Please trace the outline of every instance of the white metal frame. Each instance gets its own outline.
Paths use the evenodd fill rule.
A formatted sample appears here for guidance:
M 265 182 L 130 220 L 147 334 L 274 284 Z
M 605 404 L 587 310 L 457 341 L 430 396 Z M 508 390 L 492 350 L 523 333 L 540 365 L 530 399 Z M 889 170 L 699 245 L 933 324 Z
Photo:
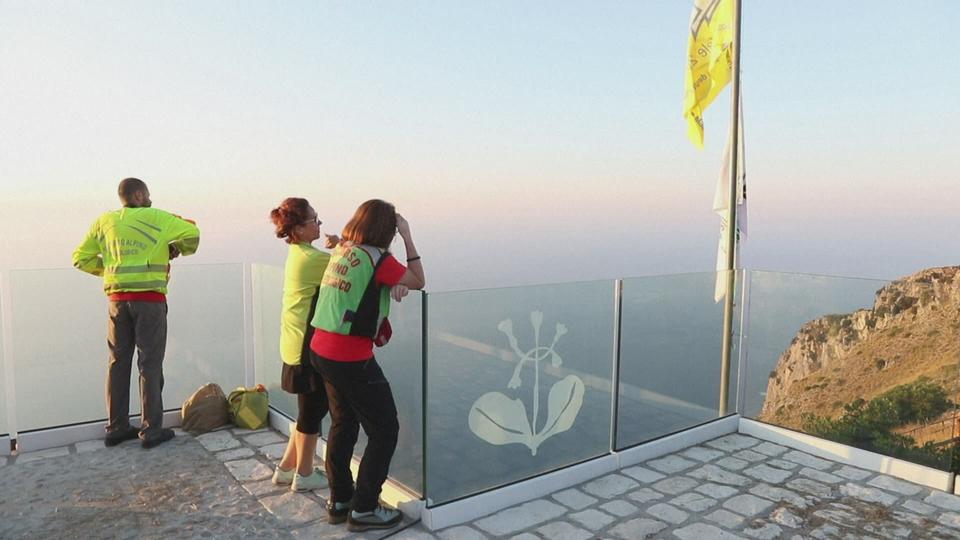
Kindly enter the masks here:
M 13 334 L 12 321 L 12 303 L 10 281 L 10 271 L 0 272 L 0 315 L 0 332 L 2 332 L 2 365 L 0 365 L 0 373 L 2 373 L 6 400 L 4 406 L 9 434 L 6 441 L 0 449 L 0 455 L 4 452 L 9 453 L 11 439 L 16 440 L 17 435 L 16 412 L 16 389 L 15 380 Z

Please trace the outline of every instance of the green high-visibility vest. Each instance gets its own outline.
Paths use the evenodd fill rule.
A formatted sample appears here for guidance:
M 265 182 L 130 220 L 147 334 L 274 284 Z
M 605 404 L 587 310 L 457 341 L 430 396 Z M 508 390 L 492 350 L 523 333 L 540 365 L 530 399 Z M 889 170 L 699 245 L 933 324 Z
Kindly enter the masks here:
M 340 244 L 335 250 L 327 266 L 319 291 L 319 296 L 311 325 L 316 328 L 333 333 L 374 338 L 382 320 L 388 316 L 390 302 L 389 287 L 377 286 L 374 280 L 375 272 L 386 256 L 377 248 L 364 245 Z
M 199 230 L 195 224 L 168 212 L 152 208 L 129 208 L 125 207 L 102 215 L 94 222 L 84 239 L 73 253 L 73 265 L 83 271 L 103 277 L 104 291 L 108 294 L 119 292 L 153 292 L 166 293 L 169 274 L 169 245 L 174 244 L 183 256 L 195 253 L 199 243 Z

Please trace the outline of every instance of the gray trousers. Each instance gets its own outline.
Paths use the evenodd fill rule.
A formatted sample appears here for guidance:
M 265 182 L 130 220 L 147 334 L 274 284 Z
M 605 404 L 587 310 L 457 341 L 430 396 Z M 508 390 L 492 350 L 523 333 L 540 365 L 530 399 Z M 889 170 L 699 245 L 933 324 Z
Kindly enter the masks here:
M 130 384 L 133 353 L 137 351 L 141 405 L 141 421 L 140 438 L 146 440 L 158 437 L 162 426 L 163 409 L 162 392 L 164 383 L 162 367 L 165 351 L 167 328 L 167 306 L 165 302 L 122 301 L 109 303 L 108 344 L 110 353 L 106 387 L 106 396 L 108 416 L 107 433 L 130 429 L 129 418 Z

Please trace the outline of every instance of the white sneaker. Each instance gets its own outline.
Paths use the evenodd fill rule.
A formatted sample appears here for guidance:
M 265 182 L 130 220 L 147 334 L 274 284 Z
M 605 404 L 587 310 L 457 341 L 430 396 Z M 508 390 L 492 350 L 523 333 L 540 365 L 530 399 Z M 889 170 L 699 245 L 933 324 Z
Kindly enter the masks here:
M 298 473 L 295 474 L 291 486 L 292 491 L 303 492 L 318 489 L 326 488 L 328 485 L 326 478 L 318 467 L 315 467 L 312 473 L 307 476 L 303 476 Z
M 296 469 L 295 467 L 289 470 L 282 470 L 278 463 L 272 478 L 272 483 L 275 485 L 291 485 L 294 480 L 294 477 Z

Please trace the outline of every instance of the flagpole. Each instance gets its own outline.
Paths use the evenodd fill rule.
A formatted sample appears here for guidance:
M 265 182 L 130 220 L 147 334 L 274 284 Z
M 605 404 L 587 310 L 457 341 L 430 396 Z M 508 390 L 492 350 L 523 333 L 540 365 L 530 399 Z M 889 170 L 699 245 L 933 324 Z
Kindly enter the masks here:
M 731 133 L 730 164 L 729 199 L 727 211 L 726 265 L 727 281 L 724 309 L 720 391 L 719 406 L 718 411 L 720 416 L 726 415 L 729 398 L 730 365 L 733 342 L 733 318 L 736 259 L 735 260 L 737 237 L 737 200 L 739 159 L 740 83 L 741 5 L 741 0 L 734 0 L 732 54 L 732 96 Z

